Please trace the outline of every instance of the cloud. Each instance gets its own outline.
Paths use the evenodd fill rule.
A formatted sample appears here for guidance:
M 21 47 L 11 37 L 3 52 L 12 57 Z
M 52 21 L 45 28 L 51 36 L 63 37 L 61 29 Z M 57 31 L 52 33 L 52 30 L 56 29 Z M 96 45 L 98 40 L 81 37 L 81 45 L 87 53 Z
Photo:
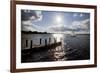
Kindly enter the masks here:
M 71 29 L 76 30 L 89 30 L 90 23 L 88 22 L 91 20 L 88 19 L 84 19 L 86 20 L 78 21 L 73 21 L 71 26 L 70 27 Z
M 86 20 L 78 21 L 73 21 L 70 25 L 60 24 L 56 25 L 58 24 L 54 25 L 52 25 L 47 28 L 47 31 L 52 32 L 50 31 L 55 32 L 67 32 L 71 31 L 69 32 L 73 31 L 80 32 L 85 32 L 83 31 L 88 32 L 89 32 L 89 28 L 90 30 L 89 25 L 90 27 L 89 19 L 84 19 Z M 58 26 L 61 25 L 63 26 Z
M 80 17 L 83 17 L 83 13 L 82 14 L 81 12 Z
M 73 17 L 83 17 L 84 16 L 83 13 L 78 14 L 80 13 L 75 13 L 74 12 Z
M 22 24 L 21 29 L 23 31 L 36 31 L 37 29 L 36 28 L 31 25 L 33 25 L 31 21 L 29 20 L 25 21 L 22 21 L 21 26 Z
M 29 21 L 22 21 L 22 26 L 21 30 L 24 31 L 35 31 L 44 32 L 45 30 L 44 31 L 45 28 L 38 25 L 33 24 L 32 22 L 28 20 Z
M 37 18 L 35 21 L 41 21 L 43 17 L 42 12 L 43 11 L 35 11 Z
M 74 13 L 73 16 L 74 17 L 78 16 L 78 14 L 76 13 Z
M 22 22 L 23 21 L 29 20 L 34 21 L 38 21 L 42 20 L 43 14 L 42 16 L 42 11 L 38 11 L 34 10 L 36 11 L 32 10 L 22 10 L 21 13 Z
M 39 11 L 29 10 L 22 10 L 21 13 L 21 18 L 22 22 L 21 23 L 22 27 L 22 31 L 38 31 L 38 29 L 36 28 L 40 27 L 34 24 L 33 23 L 33 22 L 37 22 L 42 20 L 43 17 L 42 12 L 43 11 Z

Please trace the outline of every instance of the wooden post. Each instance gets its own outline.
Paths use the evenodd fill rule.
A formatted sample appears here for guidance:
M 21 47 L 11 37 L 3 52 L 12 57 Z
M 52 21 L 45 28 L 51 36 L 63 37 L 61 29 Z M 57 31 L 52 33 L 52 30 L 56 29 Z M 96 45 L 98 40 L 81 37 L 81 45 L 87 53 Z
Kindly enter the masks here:
M 42 43 L 42 39 L 40 37 L 40 46 Z
M 63 44 L 62 38 L 60 38 L 61 44 L 61 50 L 62 48 L 62 42 Z
M 30 45 L 30 49 L 32 49 L 32 45 L 33 43 L 31 39 Z
M 54 44 L 55 42 L 55 37 L 54 39 Z
M 45 39 L 45 45 L 47 45 L 47 39 Z
M 26 47 L 28 47 L 28 40 L 26 40 Z
M 56 37 L 55 39 L 54 37 L 54 43 L 58 42 L 57 41 Z
M 49 45 L 51 42 L 51 38 L 49 38 Z

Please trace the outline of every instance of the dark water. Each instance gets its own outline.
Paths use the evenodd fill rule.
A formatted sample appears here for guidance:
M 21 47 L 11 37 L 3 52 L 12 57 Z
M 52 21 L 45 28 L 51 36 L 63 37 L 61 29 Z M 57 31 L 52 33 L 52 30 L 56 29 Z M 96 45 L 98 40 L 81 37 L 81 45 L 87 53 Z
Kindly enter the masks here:
M 50 48 L 48 49 L 47 47 L 47 50 L 44 50 L 42 49 L 36 52 L 31 53 L 31 55 L 24 55 L 22 54 L 27 54 L 22 52 L 21 61 L 24 62 L 38 62 L 53 61 L 65 61 L 69 60 L 67 61 L 72 60 L 85 60 L 90 59 L 90 35 L 88 34 L 78 34 L 74 36 L 73 36 L 66 34 L 22 34 L 22 50 L 25 49 L 30 49 L 30 40 L 32 40 L 33 41 L 32 46 L 34 47 L 42 45 L 45 45 L 45 38 L 47 41 L 47 44 L 54 43 L 54 41 L 55 37 L 57 42 L 61 42 L 62 44 L 59 46 L 54 47 L 56 48 Z M 41 37 L 41 41 L 42 41 L 40 45 L 40 39 Z M 26 45 L 26 39 L 27 41 L 27 48 Z M 50 38 L 51 41 L 48 40 Z

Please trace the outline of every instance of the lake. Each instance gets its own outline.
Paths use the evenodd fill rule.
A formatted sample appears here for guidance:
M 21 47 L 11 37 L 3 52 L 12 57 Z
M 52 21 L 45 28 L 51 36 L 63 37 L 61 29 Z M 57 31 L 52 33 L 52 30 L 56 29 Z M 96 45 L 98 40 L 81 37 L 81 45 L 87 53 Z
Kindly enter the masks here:
M 33 49 L 39 46 L 44 46 L 48 44 L 52 44 L 56 42 L 61 42 L 61 45 L 51 48 L 47 48 L 46 50 L 42 49 L 38 50 L 40 51 L 35 52 L 31 52 L 31 53 L 32 54 L 28 55 L 30 52 L 27 53 L 27 54 L 22 51 L 21 56 L 21 62 L 41 62 L 56 61 L 62 61 L 77 60 L 85 60 L 90 59 L 90 35 L 88 34 L 79 34 L 75 35 L 65 34 L 26 34 L 22 33 L 21 40 L 21 50 L 30 49 L 30 45 L 32 48 Z

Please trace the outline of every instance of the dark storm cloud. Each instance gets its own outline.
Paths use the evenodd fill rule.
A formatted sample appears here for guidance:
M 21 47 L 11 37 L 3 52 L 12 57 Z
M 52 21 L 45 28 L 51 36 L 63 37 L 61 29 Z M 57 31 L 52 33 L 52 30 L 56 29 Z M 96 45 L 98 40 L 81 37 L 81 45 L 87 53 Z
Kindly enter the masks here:
M 36 18 L 36 13 L 32 10 L 21 10 L 21 20 L 24 21 L 31 19 L 30 18 L 30 17 L 35 16 Z

